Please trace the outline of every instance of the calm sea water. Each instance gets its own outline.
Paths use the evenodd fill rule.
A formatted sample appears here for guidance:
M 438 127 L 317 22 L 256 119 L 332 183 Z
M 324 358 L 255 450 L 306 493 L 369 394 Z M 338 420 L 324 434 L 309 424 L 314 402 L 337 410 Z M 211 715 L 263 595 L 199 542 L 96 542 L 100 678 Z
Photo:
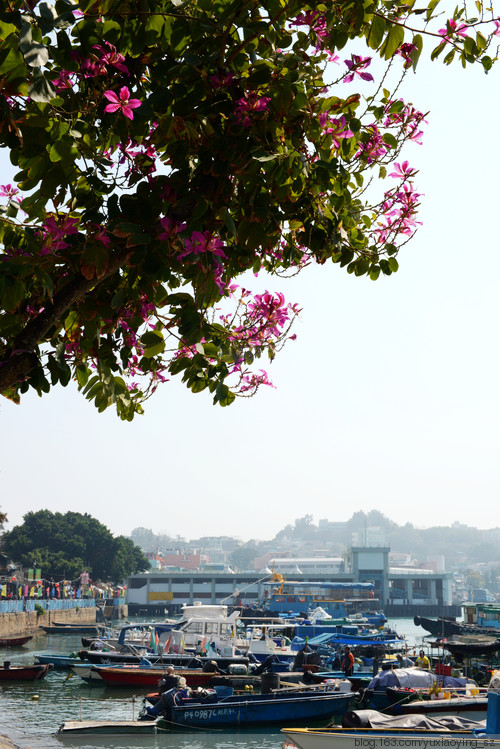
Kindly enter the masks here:
M 169 731 L 153 736 L 109 737 L 63 737 L 56 734 L 58 727 L 67 720 L 129 720 L 136 718 L 142 706 L 143 693 L 104 687 L 89 687 L 78 677 L 70 677 L 63 671 L 51 671 L 43 681 L 28 683 L 0 683 L 0 733 L 9 737 L 23 749 L 60 749 L 65 746 L 74 746 L 83 749 L 157 749 L 173 748 L 178 749 L 280 749 L 284 738 L 278 727 L 238 731 L 234 729 L 173 732 Z M 33 663 L 33 654 L 40 652 L 56 652 L 68 654 L 81 648 L 81 638 L 76 636 L 48 635 L 40 632 L 28 645 L 21 648 L 0 648 L 0 661 L 9 660 L 14 664 Z M 399 634 L 406 635 L 410 647 L 422 645 L 425 631 L 415 626 L 412 619 L 393 619 L 388 622 Z

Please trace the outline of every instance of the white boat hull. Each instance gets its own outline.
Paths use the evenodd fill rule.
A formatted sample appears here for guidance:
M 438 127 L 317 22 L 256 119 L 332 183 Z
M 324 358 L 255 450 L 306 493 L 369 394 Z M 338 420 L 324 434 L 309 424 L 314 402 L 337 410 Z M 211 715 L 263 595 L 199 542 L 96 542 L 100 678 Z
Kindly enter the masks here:
M 340 728 L 311 730 L 307 728 L 281 729 L 287 738 L 300 749 L 391 749 L 396 746 L 405 749 L 500 749 L 500 739 L 487 736 L 475 736 L 468 732 L 439 732 L 427 731 L 423 733 L 417 734 L 410 730 L 388 731 L 373 729 L 348 729 Z

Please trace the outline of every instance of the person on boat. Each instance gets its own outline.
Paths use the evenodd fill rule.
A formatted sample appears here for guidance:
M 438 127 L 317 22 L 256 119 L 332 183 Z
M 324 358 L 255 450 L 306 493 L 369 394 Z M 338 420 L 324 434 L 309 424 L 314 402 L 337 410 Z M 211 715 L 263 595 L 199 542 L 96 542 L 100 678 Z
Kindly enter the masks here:
M 415 666 L 420 668 L 424 668 L 425 669 L 430 670 L 430 663 L 429 659 L 425 654 L 424 650 L 420 650 L 419 655 L 416 660 L 415 662 Z
M 344 673 L 346 677 L 353 675 L 354 663 L 354 656 L 347 644 L 344 649 L 344 655 L 341 664 L 341 669 Z
M 327 659 L 326 664 L 330 667 L 332 671 L 335 671 L 340 669 L 341 661 L 341 656 L 340 652 L 336 652 L 333 654 Z
M 400 668 L 409 668 L 414 667 L 414 663 L 411 659 L 400 653 L 398 653 L 396 657 L 397 657 L 398 664 Z
M 215 660 L 211 660 L 206 662 L 203 666 L 203 672 L 208 673 L 221 673 L 221 672 L 216 661 Z
M 173 665 L 169 665 L 166 670 L 164 676 L 158 681 L 159 693 L 162 694 L 171 689 L 178 689 L 179 685 L 179 677 L 175 675 L 175 670 Z
M 292 671 L 298 671 L 302 670 L 304 664 L 307 663 L 307 658 L 308 654 L 312 652 L 312 648 L 308 645 L 307 640 L 304 646 L 297 654 L 294 659 L 293 664 Z
M 173 706 L 181 704 L 184 699 L 190 696 L 190 691 L 187 687 L 186 679 L 180 676 L 177 680 L 177 687 L 170 688 L 163 692 L 153 707 L 145 706 L 144 710 L 139 715 L 139 719 L 144 720 L 149 720 L 156 719 L 158 716 L 163 715 L 168 717 Z

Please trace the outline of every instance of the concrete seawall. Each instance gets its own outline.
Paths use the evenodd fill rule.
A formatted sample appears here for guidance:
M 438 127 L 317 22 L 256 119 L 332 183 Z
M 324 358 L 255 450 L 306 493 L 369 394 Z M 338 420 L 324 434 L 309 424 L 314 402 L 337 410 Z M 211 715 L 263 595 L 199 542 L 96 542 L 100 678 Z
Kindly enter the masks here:
M 124 619 L 128 617 L 128 608 L 126 604 L 85 607 L 79 607 L 76 603 L 74 608 L 54 609 L 47 610 L 40 616 L 34 611 L 0 613 L 0 637 L 15 636 L 19 635 L 32 634 L 42 626 L 49 626 L 55 623 L 78 624 L 91 624 L 102 621 L 102 613 L 107 621 Z
M 41 625 L 51 625 L 56 621 L 58 622 L 76 624 L 76 623 L 89 624 L 96 622 L 96 615 L 98 610 L 96 607 L 75 609 L 51 610 L 40 616 L 34 611 L 5 613 L 0 613 L 0 636 L 4 637 L 21 635 L 26 634 L 33 634 Z

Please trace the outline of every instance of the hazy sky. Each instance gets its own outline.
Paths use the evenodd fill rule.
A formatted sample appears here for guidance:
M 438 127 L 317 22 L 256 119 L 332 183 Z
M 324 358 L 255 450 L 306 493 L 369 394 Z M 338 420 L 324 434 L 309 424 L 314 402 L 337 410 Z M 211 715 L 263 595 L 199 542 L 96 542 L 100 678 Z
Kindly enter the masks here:
M 500 124 L 499 67 L 486 76 L 478 66 L 471 70 L 427 63 L 406 81 L 399 94 L 429 114 L 423 146 L 411 146 L 404 155 L 420 172 L 415 183 L 423 195 L 420 233 L 399 254 L 400 272 L 376 282 L 354 277 L 334 265 L 306 270 L 297 280 L 251 279 L 255 290 L 278 290 L 304 308 L 291 342 L 268 370 L 277 389 L 261 389 L 254 399 L 239 399 L 229 408 L 212 407 L 209 393 L 190 394 L 178 380 L 166 383 L 146 405 L 146 414 L 130 423 L 120 422 L 112 410 L 101 415 L 71 385 L 42 398 L 30 392 L 19 407 L 1 400 L 0 508 L 8 514 L 7 530 L 20 522 L 25 511 L 42 509 L 89 512 L 116 533 L 128 534 L 136 525 L 190 538 L 206 535 L 233 535 L 242 538 L 270 538 L 286 524 L 308 513 L 317 519 L 347 520 L 355 511 L 377 509 L 399 523 L 411 522 L 419 527 L 460 522 L 481 528 L 500 526 L 498 447 L 500 367 L 498 342 L 500 257 L 497 230 L 500 210 L 498 129 Z M 1 184 L 11 180 L 8 162 L 3 156 Z

